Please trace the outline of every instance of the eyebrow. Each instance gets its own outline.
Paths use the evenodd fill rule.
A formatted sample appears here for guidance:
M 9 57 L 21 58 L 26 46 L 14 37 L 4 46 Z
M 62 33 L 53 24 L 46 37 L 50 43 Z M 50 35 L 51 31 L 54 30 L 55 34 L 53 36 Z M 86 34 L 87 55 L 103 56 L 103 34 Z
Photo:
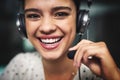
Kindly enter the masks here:
M 67 10 L 71 11 L 72 9 L 70 7 L 62 6 L 56 6 L 58 7 L 54 7 L 52 10 L 52 11 L 63 10 Z
M 24 13 L 25 11 L 25 13 L 28 12 L 40 12 L 40 10 L 35 8 L 28 8 L 30 9 L 25 9 Z
M 67 10 L 71 11 L 72 9 L 70 7 L 62 6 L 58 6 L 53 8 L 52 8 L 51 12 L 52 10 L 52 12 L 60 10 Z M 35 8 L 28 8 L 30 9 L 25 9 L 24 13 L 25 11 L 25 13 L 28 12 L 41 12 L 39 9 Z

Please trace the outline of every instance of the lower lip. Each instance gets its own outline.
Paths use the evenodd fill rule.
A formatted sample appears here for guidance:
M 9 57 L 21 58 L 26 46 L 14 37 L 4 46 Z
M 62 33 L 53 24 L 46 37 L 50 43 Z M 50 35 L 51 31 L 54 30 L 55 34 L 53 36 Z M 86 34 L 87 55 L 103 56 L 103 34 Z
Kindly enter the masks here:
M 55 43 L 51 44 L 47 44 L 40 42 L 42 47 L 46 49 L 51 50 L 57 48 L 59 46 L 60 42 Z

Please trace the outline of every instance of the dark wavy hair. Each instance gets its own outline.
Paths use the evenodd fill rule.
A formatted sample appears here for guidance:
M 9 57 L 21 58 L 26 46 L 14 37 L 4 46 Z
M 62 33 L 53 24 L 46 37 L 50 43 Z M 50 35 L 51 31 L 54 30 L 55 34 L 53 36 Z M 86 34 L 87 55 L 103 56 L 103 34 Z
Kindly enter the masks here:
M 79 11 L 80 4 L 80 0 L 73 0 L 73 1 L 75 4 L 77 11 Z M 25 0 L 19 0 L 20 4 L 20 6 L 24 11 L 24 8 Z
M 79 11 L 80 4 L 80 0 L 73 0 L 75 4 L 77 11 Z

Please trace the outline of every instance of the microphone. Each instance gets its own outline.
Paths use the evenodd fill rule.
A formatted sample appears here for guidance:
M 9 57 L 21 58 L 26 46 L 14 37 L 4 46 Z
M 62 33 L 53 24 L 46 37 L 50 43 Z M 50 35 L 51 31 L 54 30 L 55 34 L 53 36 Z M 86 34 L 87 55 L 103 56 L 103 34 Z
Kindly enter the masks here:
M 76 51 L 77 50 L 72 50 L 74 51 L 70 51 L 67 55 L 69 59 L 74 59 L 74 58 Z

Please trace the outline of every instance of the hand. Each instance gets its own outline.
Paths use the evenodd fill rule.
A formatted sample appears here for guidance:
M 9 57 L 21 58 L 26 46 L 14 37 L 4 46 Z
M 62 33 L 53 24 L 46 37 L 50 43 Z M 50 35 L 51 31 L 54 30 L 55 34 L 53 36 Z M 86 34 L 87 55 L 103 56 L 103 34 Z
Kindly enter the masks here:
M 76 50 L 77 50 L 75 55 L 74 58 L 74 66 L 79 67 L 80 67 L 81 63 L 85 64 L 87 66 L 91 69 L 91 71 L 97 75 L 102 77 L 107 80 L 120 80 L 120 72 L 113 59 L 105 43 L 103 42 L 95 42 L 97 43 L 87 40 L 81 40 L 77 45 L 69 49 L 69 51 Z M 88 58 L 93 58 L 91 59 Z

